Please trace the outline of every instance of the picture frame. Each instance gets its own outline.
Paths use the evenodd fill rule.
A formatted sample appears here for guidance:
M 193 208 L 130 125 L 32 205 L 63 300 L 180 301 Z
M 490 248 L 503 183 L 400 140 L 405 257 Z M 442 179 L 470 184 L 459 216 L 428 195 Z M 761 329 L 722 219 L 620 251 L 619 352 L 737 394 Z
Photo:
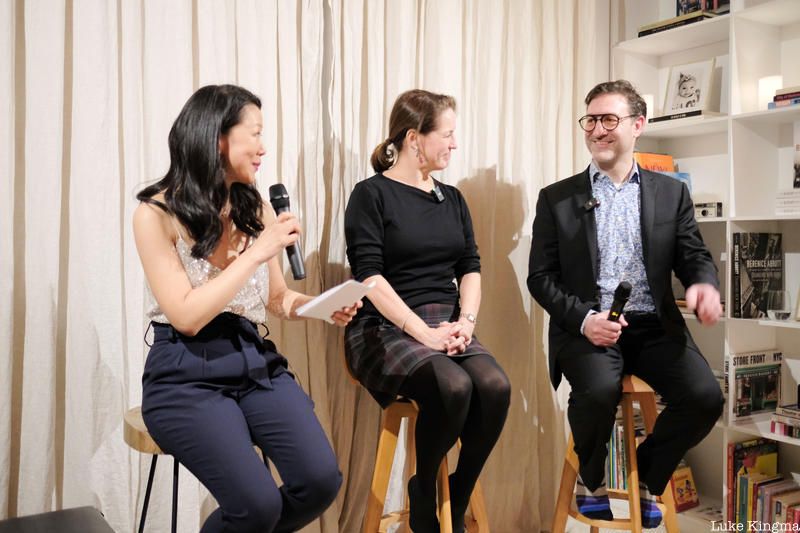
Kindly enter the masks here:
M 672 66 L 669 72 L 662 115 L 670 115 L 692 111 L 708 111 L 709 97 L 711 90 L 715 61 L 714 57 L 710 59 L 692 63 Z

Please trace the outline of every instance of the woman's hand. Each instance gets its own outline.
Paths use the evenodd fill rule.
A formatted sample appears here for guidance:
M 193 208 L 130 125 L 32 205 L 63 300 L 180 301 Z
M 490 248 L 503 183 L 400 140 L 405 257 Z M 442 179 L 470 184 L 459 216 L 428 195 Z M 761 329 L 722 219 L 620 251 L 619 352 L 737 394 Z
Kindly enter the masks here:
M 443 352 L 448 355 L 457 355 L 461 353 L 465 350 L 464 340 L 459 334 L 461 327 L 458 323 L 441 322 L 438 327 L 434 328 L 429 327 L 423 339 L 417 339 L 423 344 L 434 350 Z
M 464 353 L 466 349 L 471 343 L 474 330 L 474 324 L 463 318 L 456 322 L 441 322 L 439 327 L 447 326 L 451 327 L 453 332 L 453 337 L 459 337 L 462 342 L 453 345 L 458 347 L 458 354 Z
M 343 308 L 339 311 L 334 312 L 331 316 L 331 318 L 338 327 L 343 327 L 350 323 L 357 312 L 363 305 L 362 301 L 360 299 L 351 306 Z
M 254 242 L 249 250 L 254 254 L 254 258 L 260 263 L 266 262 L 281 253 L 284 248 L 293 244 L 299 239 L 300 227 L 297 217 L 293 214 L 289 212 L 280 213 L 273 223 L 267 223 L 265 228 Z
M 457 323 L 461 325 L 461 328 L 458 334 L 464 339 L 465 343 L 465 348 L 470 345 L 472 341 L 472 337 L 474 333 L 475 323 L 468 320 L 464 317 L 460 317 Z

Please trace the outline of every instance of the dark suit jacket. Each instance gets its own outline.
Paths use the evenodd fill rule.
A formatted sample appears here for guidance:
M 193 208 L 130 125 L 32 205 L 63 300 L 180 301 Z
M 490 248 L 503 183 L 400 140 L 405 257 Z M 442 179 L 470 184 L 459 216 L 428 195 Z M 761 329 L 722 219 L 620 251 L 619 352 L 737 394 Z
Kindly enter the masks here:
M 585 209 L 584 205 L 592 196 L 588 168 L 583 172 L 544 188 L 540 191 L 533 226 L 527 285 L 532 296 L 550 314 L 549 335 L 549 350 L 550 375 L 554 388 L 561 382 L 561 372 L 557 363 L 557 355 L 571 336 L 581 336 L 580 327 L 589 310 L 601 311 L 599 289 L 596 282 L 599 269 L 596 228 L 594 211 Z M 695 283 L 708 283 L 719 287 L 716 267 L 699 233 L 689 192 L 683 183 L 670 177 L 640 169 L 641 213 L 641 231 L 646 273 L 658 315 L 667 333 L 682 333 L 686 325 L 676 304 L 671 286 L 671 271 L 686 287 Z

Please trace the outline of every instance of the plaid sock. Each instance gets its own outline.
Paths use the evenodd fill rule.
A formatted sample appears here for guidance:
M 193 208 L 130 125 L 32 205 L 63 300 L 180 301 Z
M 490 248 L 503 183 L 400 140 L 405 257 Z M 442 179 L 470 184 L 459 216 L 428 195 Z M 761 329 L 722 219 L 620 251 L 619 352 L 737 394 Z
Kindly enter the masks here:
M 590 519 L 609 520 L 613 520 L 613 515 L 610 508 L 610 503 L 606 488 L 605 481 L 593 491 L 586 487 L 579 474 L 576 485 L 575 494 L 576 505 L 580 513 Z
M 645 483 L 640 482 L 639 486 L 642 524 L 642 527 L 648 529 L 658 527 L 662 520 L 662 514 L 656 503 L 656 496 L 651 494 Z

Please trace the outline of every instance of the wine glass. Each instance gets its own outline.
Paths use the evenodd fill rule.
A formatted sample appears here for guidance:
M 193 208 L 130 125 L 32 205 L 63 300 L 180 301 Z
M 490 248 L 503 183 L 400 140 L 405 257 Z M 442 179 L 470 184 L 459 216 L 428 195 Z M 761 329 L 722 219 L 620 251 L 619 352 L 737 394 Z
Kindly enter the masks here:
M 767 314 L 769 319 L 774 320 L 787 320 L 791 314 L 791 304 L 788 291 L 782 290 L 769 290 L 767 294 Z

